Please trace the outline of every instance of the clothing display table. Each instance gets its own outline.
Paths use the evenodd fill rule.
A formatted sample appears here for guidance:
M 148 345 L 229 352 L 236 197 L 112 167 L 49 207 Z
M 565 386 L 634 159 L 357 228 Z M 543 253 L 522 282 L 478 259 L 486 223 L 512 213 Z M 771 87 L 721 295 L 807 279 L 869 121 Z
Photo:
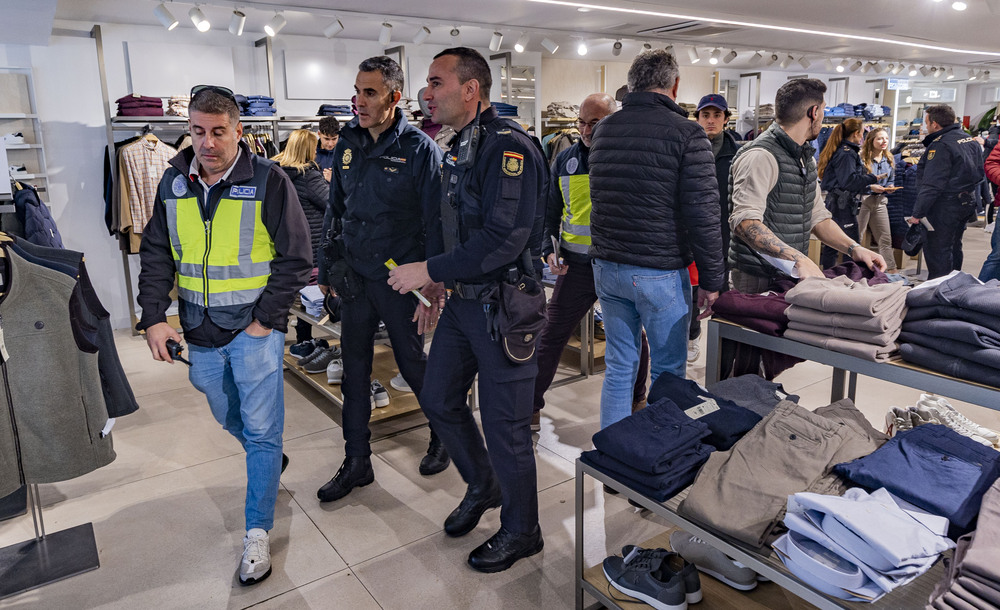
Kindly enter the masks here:
M 584 570 L 584 498 L 585 476 L 590 476 L 686 531 L 696 536 L 808 602 L 820 608 L 917 608 L 925 605 L 935 584 L 943 577 L 944 564 L 939 560 L 932 569 L 907 585 L 897 588 L 874 603 L 849 602 L 828 597 L 805 584 L 787 570 L 769 547 L 762 549 L 753 548 L 678 514 L 677 508 L 688 492 L 687 488 L 663 503 L 650 499 L 607 475 L 577 460 L 576 467 L 576 608 L 583 609 L 585 591 L 608 607 L 619 607 L 618 603 L 607 595 L 607 584 L 599 567 Z M 717 318 L 708 323 L 706 375 L 705 386 L 719 380 L 722 340 L 731 340 L 834 367 L 830 402 L 846 397 L 855 398 L 858 374 L 879 379 L 990 408 L 1000 410 L 1000 389 L 946 376 L 899 361 L 878 363 L 808 345 L 787 339 L 763 334 Z

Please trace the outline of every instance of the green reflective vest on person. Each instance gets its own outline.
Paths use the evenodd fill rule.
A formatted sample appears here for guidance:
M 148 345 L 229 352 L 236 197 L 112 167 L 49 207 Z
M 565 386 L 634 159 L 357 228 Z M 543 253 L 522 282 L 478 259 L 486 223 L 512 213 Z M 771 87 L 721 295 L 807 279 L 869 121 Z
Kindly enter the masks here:
M 187 328 L 184 318 L 196 327 L 207 312 L 216 324 L 223 328 L 241 328 L 252 319 L 250 311 L 266 287 L 276 250 L 262 219 L 262 203 L 265 197 L 267 169 L 265 160 L 255 159 L 258 163 L 253 179 L 244 184 L 225 184 L 215 187 L 223 190 L 221 196 L 207 219 L 196 194 L 189 188 L 180 188 L 187 177 L 172 168 L 166 173 L 164 182 L 184 192 L 178 196 L 163 197 L 172 256 L 176 267 L 178 295 L 182 302 L 182 324 Z

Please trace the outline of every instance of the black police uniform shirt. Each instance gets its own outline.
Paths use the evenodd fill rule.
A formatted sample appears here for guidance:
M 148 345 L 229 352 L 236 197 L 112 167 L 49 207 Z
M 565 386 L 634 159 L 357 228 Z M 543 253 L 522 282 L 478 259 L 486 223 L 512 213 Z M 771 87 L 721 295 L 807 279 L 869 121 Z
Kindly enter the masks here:
M 467 240 L 446 252 L 440 222 L 428 228 L 428 273 L 435 282 L 452 282 L 481 283 L 495 280 L 506 266 L 517 260 L 528 243 L 536 218 L 536 206 L 543 205 L 548 170 L 542 152 L 522 130 L 511 128 L 509 120 L 500 118 L 492 106 L 481 112 L 480 123 L 485 129 L 481 137 L 473 166 L 464 172 L 457 195 L 461 198 L 461 214 L 477 214 L 482 224 L 481 229 L 471 232 Z M 457 145 L 445 156 L 441 197 L 447 192 L 449 175 L 456 171 Z
M 441 149 L 431 138 L 405 120 L 400 110 L 396 108 L 394 123 L 374 141 L 366 128 L 361 128 L 356 117 L 342 128 L 334 153 L 335 157 L 330 188 L 330 202 L 324 220 L 324 236 L 332 224 L 334 216 L 343 211 L 342 222 L 347 262 L 355 272 L 368 279 L 383 280 L 388 278 L 387 260 L 391 258 L 398 266 L 427 259 L 425 227 L 438 224 L 441 176 Z M 320 284 L 326 282 L 331 261 L 326 261 L 319 273 Z
M 956 123 L 927 136 L 923 141 L 926 149 L 918 164 L 917 176 L 918 192 L 912 215 L 916 218 L 924 218 L 937 203 L 957 203 L 957 195 L 964 191 L 972 192 L 985 177 L 982 159 L 982 149 L 976 139 L 968 134 Z

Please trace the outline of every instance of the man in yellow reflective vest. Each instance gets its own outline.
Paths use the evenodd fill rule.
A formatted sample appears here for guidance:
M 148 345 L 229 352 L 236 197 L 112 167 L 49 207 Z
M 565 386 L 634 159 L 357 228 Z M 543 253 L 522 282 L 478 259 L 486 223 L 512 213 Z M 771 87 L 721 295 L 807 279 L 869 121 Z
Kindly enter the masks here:
M 239 571 L 239 583 L 247 585 L 264 580 L 271 572 L 268 531 L 272 528 L 280 474 L 287 462 L 281 451 L 284 414 L 282 360 L 289 307 L 298 290 L 306 284 L 313 264 L 308 225 L 292 183 L 277 164 L 253 154 L 241 140 L 242 128 L 234 93 L 220 86 L 193 87 L 189 109 L 192 146 L 175 156 L 160 181 L 152 216 L 142 233 L 138 301 L 143 313 L 137 329 L 144 330 L 154 360 L 173 362 L 166 342 L 181 340 L 179 333 L 165 321 L 172 289 L 177 283 L 180 321 L 190 348 L 190 380 L 206 397 L 215 419 L 243 445 L 247 455 L 246 533 Z
M 613 97 L 603 93 L 590 94 L 581 104 L 577 126 L 581 134 L 581 139 L 557 155 L 553 163 L 546 209 L 542 254 L 552 273 L 558 276 L 552 297 L 549 302 L 547 323 L 538 338 L 538 374 L 535 381 L 532 430 L 540 430 L 540 412 L 545 403 L 544 395 L 552 383 L 563 351 L 574 330 L 597 300 L 592 266 L 588 252 L 591 244 L 590 221 L 591 206 L 588 158 L 593 130 L 600 120 L 616 111 L 617 105 Z M 640 406 L 645 397 L 649 358 L 648 344 L 643 333 L 639 367 L 633 392 L 633 408 Z M 552 241 L 557 240 L 560 252 L 556 255 Z

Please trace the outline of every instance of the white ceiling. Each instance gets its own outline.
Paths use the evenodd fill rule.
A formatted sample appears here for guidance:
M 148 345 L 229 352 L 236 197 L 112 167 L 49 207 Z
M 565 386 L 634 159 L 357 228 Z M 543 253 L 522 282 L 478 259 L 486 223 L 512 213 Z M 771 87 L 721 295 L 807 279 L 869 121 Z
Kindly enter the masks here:
M 561 44 L 555 57 L 576 58 L 576 43 L 584 39 L 591 47 L 588 59 L 628 61 L 646 40 L 656 46 L 674 43 L 682 64 L 689 63 L 684 46 L 694 44 L 705 54 L 715 47 L 734 48 L 741 54 L 729 67 L 745 68 L 755 49 L 805 54 L 813 64 L 811 71 L 823 71 L 820 63 L 824 57 L 902 61 L 909 63 L 956 66 L 995 65 L 994 72 L 1000 76 L 1000 50 L 995 42 L 1000 16 L 990 9 L 998 0 L 967 0 L 969 8 L 961 13 L 950 8 L 951 1 L 917 0 L 721 0 L 634 2 L 623 0 L 582 0 L 607 6 L 674 15 L 624 13 L 598 9 L 580 13 L 576 7 L 540 3 L 527 0 L 461 0 L 449 2 L 402 0 L 367 0 L 363 3 L 343 0 L 302 0 L 269 2 L 208 0 L 199 4 L 217 31 L 226 29 L 234 4 L 248 15 L 245 36 L 261 37 L 264 23 L 279 9 L 289 23 L 279 34 L 322 36 L 322 29 L 336 17 L 347 27 L 340 37 L 375 39 L 383 19 L 393 24 L 392 43 L 410 44 L 419 27 L 426 25 L 433 31 L 427 42 L 486 47 L 494 28 L 504 33 L 502 50 L 509 50 L 522 31 L 530 34 L 529 50 L 541 51 L 540 42 L 545 36 Z M 59 0 L 54 18 L 74 21 L 156 25 L 153 10 L 158 0 Z M 866 40 L 707 22 L 706 18 L 791 27 L 875 38 Z M 193 28 L 187 14 L 193 2 L 166 2 L 182 28 Z M 886 39 L 989 53 L 955 52 L 889 44 Z M 684 32 L 657 33 L 661 29 L 700 19 Z M 611 46 L 620 37 L 625 48 L 619 57 L 612 57 Z M 456 41 L 448 32 L 457 25 L 462 35 Z M 0 0 L 0 6 L 6 15 L 8 0 Z M 788 70 L 802 71 L 795 63 Z

